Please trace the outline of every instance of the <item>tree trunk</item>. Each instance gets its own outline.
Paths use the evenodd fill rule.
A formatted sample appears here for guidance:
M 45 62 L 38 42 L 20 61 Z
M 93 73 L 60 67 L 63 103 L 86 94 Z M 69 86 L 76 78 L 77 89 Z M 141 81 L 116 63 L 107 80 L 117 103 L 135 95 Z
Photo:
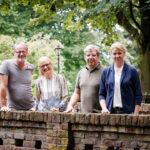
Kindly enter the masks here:
M 141 12 L 140 10 L 141 18 L 141 27 L 143 30 L 143 34 L 144 36 L 142 41 L 141 39 L 141 46 L 142 50 L 140 52 L 140 68 L 141 72 L 140 73 L 142 89 L 143 95 L 150 95 L 150 8 L 149 10 L 150 6 L 150 2 L 147 0 L 139 0 L 139 4 L 141 9 L 140 8 Z
M 140 54 L 140 74 L 141 84 L 143 95 L 149 95 L 150 93 L 150 51 L 147 52 L 143 54 Z

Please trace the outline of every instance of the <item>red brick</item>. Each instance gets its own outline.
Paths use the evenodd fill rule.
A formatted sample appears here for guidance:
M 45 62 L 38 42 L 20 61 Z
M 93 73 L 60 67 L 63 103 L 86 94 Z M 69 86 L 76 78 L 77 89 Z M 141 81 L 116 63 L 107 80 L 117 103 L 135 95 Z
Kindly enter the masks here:
M 23 141 L 23 147 L 35 148 L 35 141 Z

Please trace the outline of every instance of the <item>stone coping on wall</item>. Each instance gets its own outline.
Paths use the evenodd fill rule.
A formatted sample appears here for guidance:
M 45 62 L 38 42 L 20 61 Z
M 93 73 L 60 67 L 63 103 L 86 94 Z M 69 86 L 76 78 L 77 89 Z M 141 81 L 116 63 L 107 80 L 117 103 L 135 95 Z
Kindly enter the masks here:
M 54 112 L 50 112 L 22 111 L 12 111 L 8 112 L 0 111 L 0 126 L 11 126 L 11 122 L 10 124 L 11 121 L 13 126 L 14 125 L 13 121 L 18 122 L 23 122 L 25 123 L 16 124 L 16 126 L 27 126 L 31 125 L 32 127 L 35 126 L 36 128 L 37 124 L 33 122 L 37 122 L 40 124 L 38 125 L 41 129 L 41 127 L 45 128 L 47 123 L 62 123 L 83 124 L 97 125 L 97 126 L 101 125 L 118 126 L 128 126 L 133 127 L 131 126 L 138 127 L 149 127 L 150 123 L 150 115 L 143 115 L 123 114 L 111 114 L 91 113 L 85 113 L 87 114 L 79 113 L 70 113 Z
M 142 103 L 141 105 L 140 114 L 150 114 L 150 104 L 146 103 Z M 74 107 L 73 111 L 76 112 L 80 112 L 80 105 L 81 105 L 79 101 Z
M 150 115 L 146 115 L 140 114 L 141 115 L 125 114 L 112 114 L 90 113 L 85 114 L 81 113 L 73 113 L 51 112 L 23 111 L 12 111 L 8 112 L 0 111 L 0 150 L 36 150 L 34 149 L 50 150 L 109 150 L 113 147 L 119 146 L 121 150 L 150 150 Z

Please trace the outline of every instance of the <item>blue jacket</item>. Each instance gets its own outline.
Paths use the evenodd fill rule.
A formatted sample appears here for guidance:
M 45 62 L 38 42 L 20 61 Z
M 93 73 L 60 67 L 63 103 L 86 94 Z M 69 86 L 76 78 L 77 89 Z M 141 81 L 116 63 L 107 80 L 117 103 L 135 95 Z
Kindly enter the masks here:
M 135 105 L 141 105 L 142 98 L 142 94 L 141 89 L 139 77 L 138 73 L 135 68 L 131 66 L 126 63 L 124 63 L 124 65 L 121 76 L 120 83 L 120 89 L 122 101 L 123 107 L 123 113 L 130 113 L 134 112 Z M 105 99 L 107 107 L 111 114 L 112 110 L 112 108 L 114 92 L 114 65 L 113 65 L 109 67 L 108 67 L 103 70 L 100 83 L 99 96 L 99 100 Z

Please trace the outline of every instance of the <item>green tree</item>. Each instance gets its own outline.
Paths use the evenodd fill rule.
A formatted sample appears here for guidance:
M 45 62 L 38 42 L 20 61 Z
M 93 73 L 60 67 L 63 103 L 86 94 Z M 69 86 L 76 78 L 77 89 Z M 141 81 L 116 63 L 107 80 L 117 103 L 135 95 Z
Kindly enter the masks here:
M 54 51 L 56 46 L 59 44 L 62 48 L 63 46 L 59 41 L 55 40 L 51 40 L 50 38 L 51 34 L 48 34 L 43 36 L 42 33 L 38 33 L 40 34 L 34 35 L 30 40 L 26 41 L 28 40 L 24 38 L 12 38 L 11 36 L 5 35 L 0 35 L 0 65 L 4 59 L 10 59 L 14 58 L 13 51 L 14 43 L 15 45 L 16 41 L 21 41 L 19 40 L 26 42 L 28 46 L 29 51 L 29 55 L 28 55 L 27 59 L 30 63 L 34 65 L 35 68 L 33 74 L 32 78 L 33 78 L 32 82 L 33 92 L 34 90 L 34 85 L 35 81 L 39 75 L 38 70 L 38 59 L 43 56 L 48 56 L 54 63 L 54 69 L 56 72 L 56 68 L 57 69 L 55 64 L 56 60 L 56 56 Z M 63 57 L 62 58 L 63 60 Z
M 16 5 L 16 4 L 12 2 L 10 6 L 10 10 L 8 14 L 2 15 L 3 14 L 1 11 L 0 19 L 4 21 L 0 23 L 0 29 L 4 34 L 13 36 L 14 37 L 22 37 L 26 38 L 27 41 L 30 41 L 38 37 L 40 38 L 45 35 L 49 35 L 49 40 L 54 40 L 56 39 L 63 43 L 64 47 L 61 53 L 62 57 L 61 58 L 61 73 L 64 74 L 69 81 L 72 87 L 74 87 L 75 83 L 76 76 L 78 72 L 85 64 L 84 58 L 83 55 L 83 50 L 85 46 L 92 43 L 96 43 L 95 37 L 89 30 L 86 26 L 82 29 L 77 31 L 71 31 L 67 29 L 63 26 L 63 23 L 67 20 L 68 14 L 68 12 L 63 12 L 60 11 L 54 18 L 50 20 L 45 22 L 42 20 L 40 21 L 35 19 L 31 19 L 31 16 L 37 16 L 33 10 L 32 7 L 28 6 L 23 7 L 23 5 L 22 4 Z M 29 56 L 28 60 L 32 63 L 35 64 L 36 71 L 38 66 L 34 63 L 35 60 L 37 64 L 37 58 L 35 54 L 39 53 L 37 52 L 32 52 L 34 57 Z M 38 44 L 41 44 L 41 39 L 37 40 L 36 39 L 35 49 L 37 48 L 42 50 L 42 47 Z M 55 63 L 55 71 L 57 68 L 57 63 L 55 60 L 54 65 Z M 37 76 L 37 71 L 35 72 L 34 78 L 38 77 Z M 42 9 L 41 12 L 37 7 L 35 8 L 34 8 L 42 13 Z M 42 55 L 42 53 L 39 54 Z M 15 38 L 14 41 L 16 40 Z
M 47 32 L 52 33 L 51 39 L 56 39 L 61 41 L 65 46 L 62 52 L 62 55 L 67 58 L 63 60 L 65 67 L 63 71 L 64 73 L 75 72 L 68 78 L 72 78 L 76 73 L 85 63 L 83 59 L 83 48 L 88 44 L 95 43 L 101 46 L 103 42 L 108 47 L 115 40 L 119 40 L 115 26 L 118 24 L 122 26 L 131 36 L 136 42 L 139 51 L 140 57 L 142 86 L 144 92 L 149 92 L 150 88 L 150 81 L 149 76 L 150 72 L 149 65 L 150 67 L 149 57 L 148 52 L 149 54 L 149 10 L 150 0 L 86 0 L 35 0 L 12 0 L 14 1 L 9 0 L 5 1 L 1 0 L 0 5 L 1 14 L 3 15 L 9 12 L 8 10 L 11 10 L 12 4 L 14 7 L 15 3 L 20 5 L 23 11 L 23 6 L 28 7 L 32 7 L 36 13 L 34 14 L 32 9 L 30 8 L 31 14 L 28 18 L 28 23 L 30 17 L 30 24 L 37 25 L 30 29 L 30 33 L 33 34 L 33 30 L 37 27 L 43 27 L 43 32 Z M 96 38 L 92 35 L 94 34 L 89 33 L 86 25 L 91 28 L 101 33 L 104 35 L 101 41 L 92 39 Z M 105 64 L 109 64 L 104 55 L 101 59 Z M 23 14 L 29 14 L 28 12 Z M 44 25 L 46 21 L 47 25 Z M 21 20 L 21 18 L 17 21 Z
M 3 60 L 12 58 L 13 57 L 13 53 L 14 39 L 12 37 L 5 35 L 0 35 L 0 64 L 1 64 Z
M 81 1 L 75 0 L 38 0 L 34 1 L 26 0 L 18 0 L 16 1 L 25 5 L 31 5 L 41 14 L 36 20 L 40 22 L 44 19 L 47 21 L 53 19 L 57 12 L 61 10 L 70 12 L 68 16 L 68 21 L 66 21 L 66 25 L 71 29 L 73 25 L 77 30 L 77 28 L 81 29 L 85 23 L 96 29 L 99 29 L 108 36 L 102 41 L 107 45 L 109 45 L 116 39 L 117 35 L 114 27 L 118 24 L 123 27 L 126 31 L 130 33 L 136 42 L 140 56 L 140 73 L 142 85 L 143 92 L 150 92 L 150 54 L 149 56 L 150 50 L 150 0 L 79 0 Z M 10 1 L 8 0 L 6 5 L 2 3 L 1 7 L 3 11 L 8 9 Z

